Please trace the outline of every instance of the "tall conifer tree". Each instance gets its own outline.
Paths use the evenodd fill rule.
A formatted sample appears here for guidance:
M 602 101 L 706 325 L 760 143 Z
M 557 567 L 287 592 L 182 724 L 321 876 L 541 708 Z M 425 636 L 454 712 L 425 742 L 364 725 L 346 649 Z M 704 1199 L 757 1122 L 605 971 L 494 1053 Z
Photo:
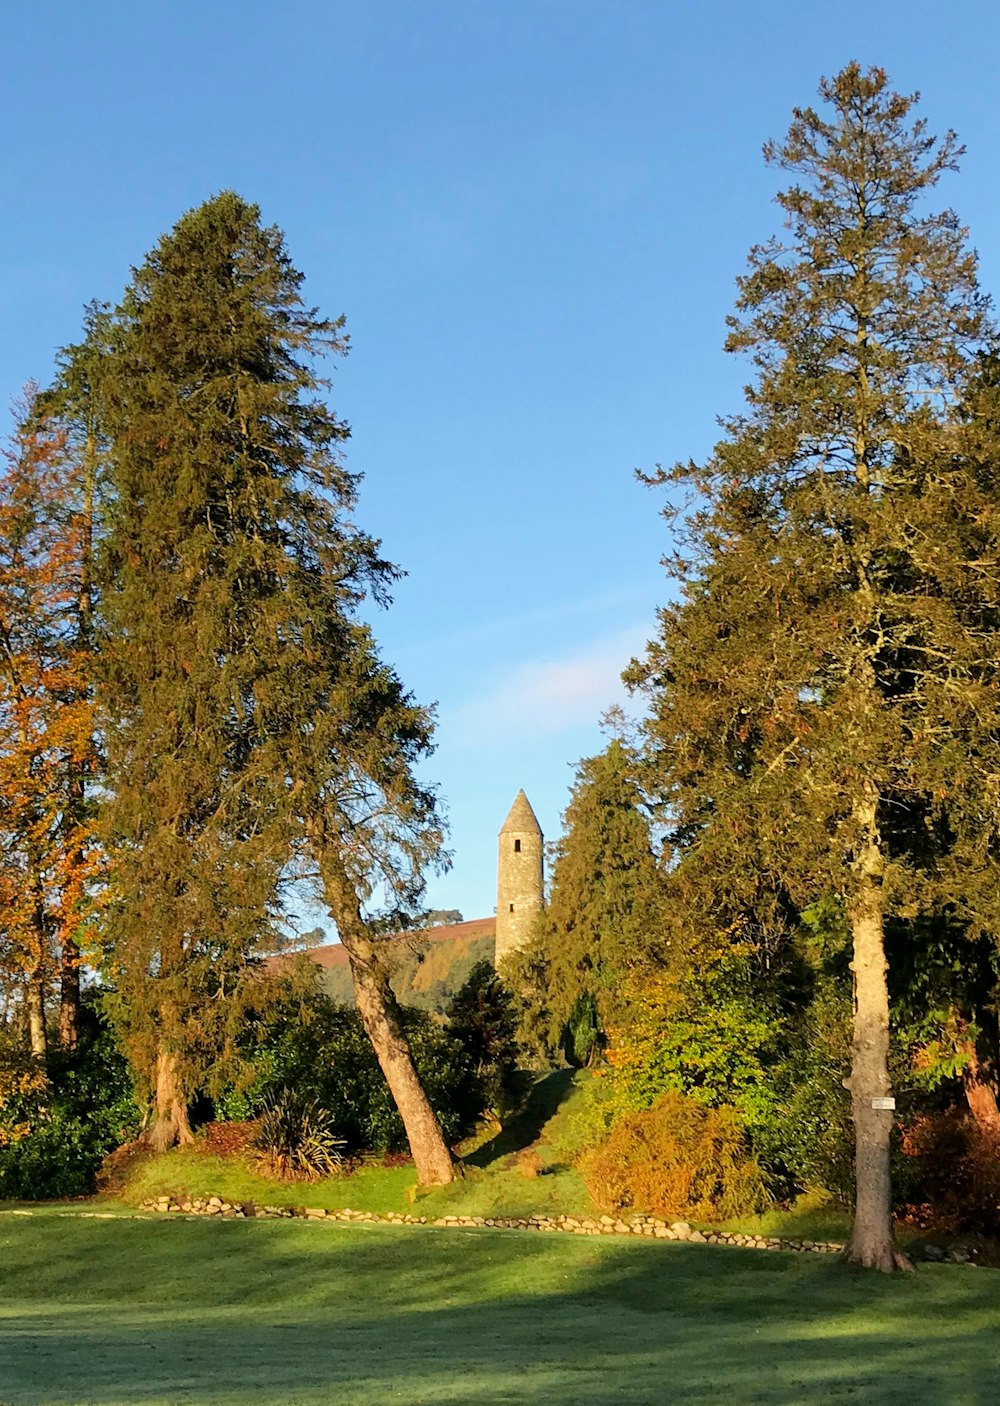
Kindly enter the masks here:
M 630 747 L 616 737 L 601 754 L 582 760 L 564 818 L 564 834 L 557 843 L 549 901 L 538 921 L 533 943 L 512 958 L 512 980 L 526 993 L 526 1034 L 551 1051 L 558 1049 L 567 1023 L 578 1002 L 595 1009 L 602 1028 L 621 1014 L 625 977 L 646 962 L 660 935 L 659 900 L 662 886 L 653 851 L 650 817 L 636 777 L 636 759 Z
M 281 884 L 304 859 L 316 870 L 356 978 L 359 1008 L 403 1118 L 422 1181 L 450 1180 L 452 1163 L 413 1067 L 363 905 L 386 890 L 403 906 L 417 900 L 423 865 L 437 857 L 441 837 L 432 794 L 415 783 L 412 766 L 429 749 L 430 721 L 383 662 L 356 611 L 367 593 L 382 601 L 395 572 L 352 521 L 357 479 L 344 469 L 339 452 L 348 432 L 322 399 L 316 357 L 345 350 L 342 326 L 306 307 L 279 230 L 261 227 L 258 210 L 228 191 L 186 215 L 138 269 L 94 359 L 92 342 L 68 357 L 67 376 L 85 352 L 105 445 L 109 490 L 100 597 L 101 700 L 107 727 L 109 767 L 105 824 L 114 853 L 115 901 L 110 924 L 109 962 L 134 1058 L 155 1095 L 154 1144 L 190 1137 L 185 1105 L 218 1066 L 258 955 L 272 944 Z
M 751 251 L 727 348 L 752 355 L 756 372 L 744 413 L 724 423 L 725 437 L 705 464 L 682 464 L 658 479 L 696 491 L 675 576 L 683 582 L 682 601 L 661 611 L 659 636 L 632 676 L 652 697 L 649 743 L 657 756 L 688 864 L 706 876 L 700 891 L 733 912 L 754 892 L 771 889 L 800 907 L 822 893 L 837 897 L 852 933 L 855 1010 L 850 1086 L 856 1137 L 856 1207 L 849 1259 L 884 1270 L 906 1265 L 892 1243 L 890 1176 L 889 1013 L 884 936 L 887 921 L 950 904 L 968 914 L 970 934 L 995 919 L 999 696 L 996 615 L 1000 504 L 963 392 L 989 326 L 973 257 L 954 213 L 929 210 L 927 198 L 961 153 L 952 133 L 939 142 L 912 113 L 916 98 L 892 93 L 883 72 L 850 65 L 820 88 L 826 111 L 797 110 L 786 140 L 765 147 L 766 160 L 792 173 L 793 183 L 778 196 L 787 234 Z

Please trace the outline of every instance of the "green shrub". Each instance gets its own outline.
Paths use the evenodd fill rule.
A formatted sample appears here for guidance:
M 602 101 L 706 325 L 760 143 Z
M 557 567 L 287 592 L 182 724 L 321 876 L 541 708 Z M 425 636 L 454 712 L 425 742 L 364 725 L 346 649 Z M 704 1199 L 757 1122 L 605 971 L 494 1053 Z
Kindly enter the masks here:
M 583 991 L 575 1001 L 561 1034 L 561 1049 L 567 1063 L 576 1068 L 585 1068 L 599 1055 L 604 1043 L 604 1035 L 600 1022 L 596 999 L 590 991 Z
M 94 1190 L 95 1175 L 106 1153 L 137 1134 L 140 1121 L 127 1064 L 104 1017 L 99 999 L 91 998 L 81 1007 L 79 1045 L 74 1053 L 52 1052 L 47 1079 L 16 1045 L 7 1043 L 0 1052 L 0 1199 L 42 1199 L 88 1195 Z
M 574 1075 L 574 1086 L 542 1129 L 539 1141 L 552 1150 L 560 1161 L 572 1164 L 584 1153 L 604 1141 L 609 1132 L 614 1113 L 613 1088 L 605 1074 L 591 1072 L 581 1072 Z
M 283 1177 L 312 1179 L 335 1174 L 342 1164 L 341 1150 L 346 1144 L 334 1134 L 331 1117 L 313 1101 L 292 1090 L 285 1089 L 278 1094 L 260 1114 L 250 1140 L 250 1146 L 257 1153 L 269 1172 Z
M 289 1007 L 272 1023 L 263 1041 L 251 1056 L 252 1077 L 243 1087 L 230 1089 L 216 1102 L 218 1116 L 239 1121 L 256 1116 L 281 1089 L 293 1089 L 328 1114 L 334 1131 L 350 1151 L 392 1152 L 407 1147 L 402 1123 L 357 1011 L 318 995 Z M 412 1048 L 415 1065 L 447 1141 L 454 1142 L 473 1126 L 483 1110 L 482 1093 L 470 1061 L 461 1045 L 429 1014 L 404 1007 L 401 1021 Z
M 581 1157 L 579 1165 L 594 1202 L 616 1212 L 638 1211 L 710 1221 L 761 1211 L 769 1200 L 760 1168 L 748 1152 L 743 1124 L 737 1109 L 709 1108 L 673 1091 L 662 1095 L 650 1109 L 620 1114 L 604 1142 Z
M 468 977 L 449 1005 L 447 1031 L 464 1052 L 473 1073 L 475 1101 L 483 1111 L 502 1117 L 516 1091 L 516 1075 L 519 1051 L 516 1035 L 518 1020 L 517 999 L 498 975 L 490 962 L 483 960 L 474 965 Z

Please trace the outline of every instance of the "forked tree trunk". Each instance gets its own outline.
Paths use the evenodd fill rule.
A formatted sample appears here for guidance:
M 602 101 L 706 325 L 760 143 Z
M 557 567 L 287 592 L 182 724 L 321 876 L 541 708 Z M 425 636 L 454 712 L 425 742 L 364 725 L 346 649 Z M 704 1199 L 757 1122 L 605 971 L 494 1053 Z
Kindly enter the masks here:
M 877 796 L 871 787 L 855 812 L 861 836 L 856 864 L 856 887 L 849 913 L 853 942 L 854 1010 L 851 1075 L 846 1082 L 851 1092 L 855 1133 L 855 1209 L 851 1237 L 845 1254 L 848 1262 L 885 1272 L 913 1268 L 896 1247 L 893 1236 L 890 1161 L 891 1109 L 873 1107 L 873 1101 L 890 1097 L 889 1062 L 889 1004 L 884 937 L 884 911 L 882 895 L 883 859 L 877 824 Z
M 153 1120 L 143 1137 L 157 1152 L 163 1152 L 176 1145 L 188 1144 L 194 1140 L 189 1120 L 187 1102 L 181 1095 L 177 1069 L 177 1055 L 161 1047 L 156 1059 Z
M 377 945 L 371 938 L 361 914 L 356 892 L 338 858 L 328 852 L 319 857 L 327 904 L 348 955 L 359 1014 L 402 1120 L 421 1185 L 444 1185 L 454 1180 L 454 1162 L 414 1065 L 411 1048 L 400 1023 L 398 1006 L 378 959 Z

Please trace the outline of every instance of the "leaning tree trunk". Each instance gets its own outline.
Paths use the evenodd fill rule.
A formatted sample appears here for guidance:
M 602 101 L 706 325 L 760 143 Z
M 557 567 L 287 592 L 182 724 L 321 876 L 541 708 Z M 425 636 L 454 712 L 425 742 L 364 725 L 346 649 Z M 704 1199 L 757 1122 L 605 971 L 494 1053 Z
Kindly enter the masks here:
M 454 1180 L 454 1162 L 415 1068 L 411 1048 L 400 1023 L 398 1006 L 381 966 L 376 944 L 371 938 L 361 914 L 356 892 L 338 857 L 327 853 L 319 857 L 327 903 L 348 956 L 359 1014 L 402 1120 L 421 1185 L 443 1185 Z
M 855 1131 L 855 1211 L 851 1237 L 845 1254 L 848 1262 L 886 1272 L 912 1269 L 910 1262 L 895 1247 L 891 1211 L 890 1138 L 893 1121 L 892 1109 L 872 1105 L 891 1096 L 888 1064 L 889 1048 L 889 1004 L 885 950 L 882 887 L 884 864 L 877 820 L 877 794 L 871 786 L 855 811 L 861 837 L 856 862 L 856 886 L 849 913 L 853 941 L 854 1011 L 851 1075 L 845 1082 L 851 1093 Z
M 144 1134 L 144 1141 L 148 1142 L 156 1152 L 162 1152 L 178 1144 L 187 1144 L 194 1141 L 189 1120 L 187 1102 L 180 1092 L 176 1054 L 161 1046 L 156 1058 L 153 1121 Z

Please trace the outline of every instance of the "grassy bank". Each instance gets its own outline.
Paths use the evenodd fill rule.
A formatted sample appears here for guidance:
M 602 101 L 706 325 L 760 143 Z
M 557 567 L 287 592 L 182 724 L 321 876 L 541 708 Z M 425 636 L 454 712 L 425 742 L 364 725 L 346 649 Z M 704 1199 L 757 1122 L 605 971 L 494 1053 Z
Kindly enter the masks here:
M 0 1217 L 0 1400 L 7 1406 L 211 1406 L 318 1406 L 339 1399 L 360 1406 L 399 1402 L 412 1406 L 529 1406 L 709 1404 L 725 1399 L 762 1406 L 792 1402 L 969 1403 L 994 1399 L 1000 1328 L 1000 1275 L 943 1265 L 895 1280 L 850 1271 L 825 1258 L 623 1240 L 262 1221 L 92 1220 L 37 1209 L 32 1218 Z
M 166 1195 L 219 1195 L 228 1200 L 285 1206 L 307 1205 L 332 1209 L 413 1212 L 437 1216 L 450 1214 L 519 1216 L 535 1214 L 592 1213 L 594 1208 L 578 1175 L 569 1168 L 553 1174 L 525 1178 L 516 1168 L 467 1168 L 465 1175 L 447 1188 L 418 1189 L 414 1167 L 362 1167 L 345 1177 L 332 1177 L 306 1183 L 283 1181 L 264 1176 L 240 1159 L 213 1156 L 196 1148 L 176 1149 L 139 1165 L 123 1191 L 124 1200 L 133 1205 L 148 1197 Z
M 463 1175 L 448 1188 L 419 1189 L 413 1166 L 362 1166 L 348 1174 L 305 1183 L 289 1182 L 267 1176 L 247 1157 L 214 1155 L 204 1144 L 177 1150 L 134 1164 L 119 1191 L 125 1202 L 134 1205 L 148 1196 L 220 1194 L 224 1199 L 282 1206 L 307 1205 L 332 1209 L 348 1208 L 381 1213 L 414 1211 L 436 1217 L 447 1214 L 516 1217 L 537 1214 L 592 1214 L 595 1208 L 579 1175 L 544 1139 L 547 1128 L 558 1132 L 579 1097 L 579 1083 L 568 1070 L 537 1080 L 521 1113 L 502 1132 L 469 1141 L 462 1149 Z

